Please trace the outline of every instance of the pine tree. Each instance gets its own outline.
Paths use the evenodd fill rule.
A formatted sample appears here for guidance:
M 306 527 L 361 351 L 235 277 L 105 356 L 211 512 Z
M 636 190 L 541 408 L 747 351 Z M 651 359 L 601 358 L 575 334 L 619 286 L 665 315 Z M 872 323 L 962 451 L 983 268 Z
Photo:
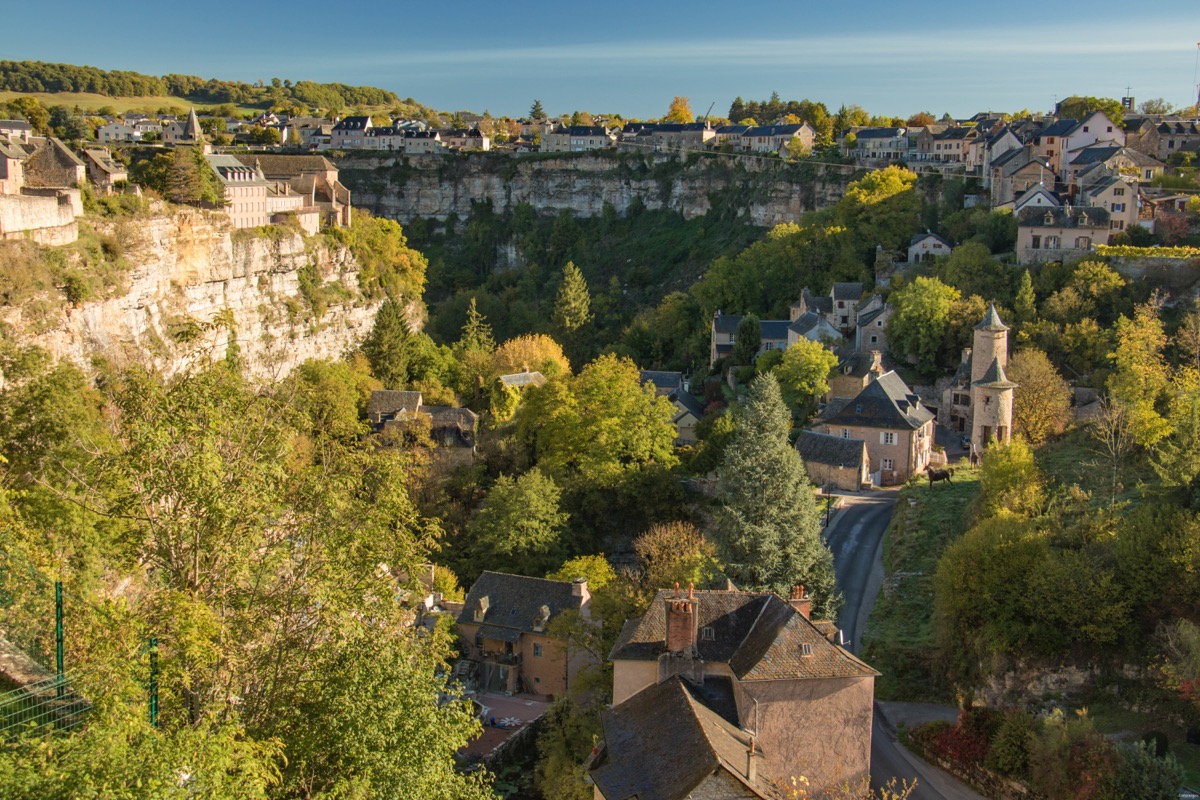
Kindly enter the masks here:
M 464 352 L 477 351 L 482 351 L 489 354 L 494 351 L 495 347 L 491 326 L 487 321 L 486 317 L 477 310 L 476 298 L 472 296 L 467 312 L 467 318 L 462 330 L 457 349 Z
M 362 350 L 368 361 L 374 374 L 388 390 L 402 387 L 408 380 L 409 370 L 411 333 L 401 307 L 390 298 L 380 307 L 372 330 L 362 344 Z
M 591 298 L 586 282 L 580 270 L 572 262 L 568 262 L 564 268 L 562 281 L 557 294 L 553 317 L 554 324 L 564 333 L 569 335 L 576 332 L 591 320 L 590 304 Z
M 200 200 L 203 188 L 200 172 L 193 154 L 190 148 L 179 147 L 175 149 L 169 169 L 166 176 L 166 199 L 174 203 L 183 204 L 193 204 Z
M 1030 272 L 1027 268 L 1022 274 L 1015 297 L 1013 309 L 1014 313 L 1014 321 L 1019 325 L 1025 325 L 1035 321 L 1037 317 L 1036 304 L 1036 299 L 1033 288 Z
M 831 618 L 841 600 L 836 591 L 832 554 L 820 539 L 819 512 L 802 461 L 788 439 L 791 418 L 774 375 L 766 374 L 754 380 L 718 472 L 718 495 L 721 505 L 717 512 L 714 536 L 730 579 L 744 590 L 786 592 L 796 583 L 806 585 L 818 610 Z
M 547 115 L 540 100 L 535 99 L 531 107 L 530 114 L 530 119 L 537 121 L 545 119 Z

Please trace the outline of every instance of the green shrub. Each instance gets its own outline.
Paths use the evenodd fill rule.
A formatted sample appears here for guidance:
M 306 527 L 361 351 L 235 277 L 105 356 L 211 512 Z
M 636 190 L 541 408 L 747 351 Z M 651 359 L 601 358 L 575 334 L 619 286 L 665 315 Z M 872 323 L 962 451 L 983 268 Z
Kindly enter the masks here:
M 992 740 L 985 762 L 986 766 L 993 771 L 1006 775 L 1019 778 L 1027 777 L 1029 772 L 1029 759 L 1031 743 L 1038 730 L 1037 722 L 1033 716 L 1023 710 L 1012 710 L 1005 715 L 1004 719 Z

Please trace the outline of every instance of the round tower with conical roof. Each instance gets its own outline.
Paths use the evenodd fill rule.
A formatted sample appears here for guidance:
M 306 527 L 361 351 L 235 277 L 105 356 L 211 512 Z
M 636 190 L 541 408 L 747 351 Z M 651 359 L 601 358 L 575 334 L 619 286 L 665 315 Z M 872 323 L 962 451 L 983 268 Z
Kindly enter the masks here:
M 1005 373 L 1007 362 L 1007 326 L 1003 324 L 993 303 L 989 308 L 983 320 L 974 327 L 971 373 L 972 441 L 975 452 L 982 452 L 989 442 L 1007 443 L 1011 440 L 1013 399 L 1017 384 L 1009 381 Z

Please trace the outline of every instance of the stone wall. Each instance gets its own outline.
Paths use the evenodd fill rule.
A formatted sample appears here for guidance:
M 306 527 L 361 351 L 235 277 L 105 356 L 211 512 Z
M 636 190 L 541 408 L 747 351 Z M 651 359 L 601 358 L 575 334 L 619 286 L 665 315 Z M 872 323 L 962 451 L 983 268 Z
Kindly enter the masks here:
M 275 237 L 233 237 L 224 214 L 181 208 L 125 225 L 93 221 L 99 233 L 118 237 L 130 267 L 126 293 L 84 303 L 76 308 L 62 300 L 47 320 L 43 303 L 36 318 L 29 307 L 0 308 L 1 320 L 26 342 L 46 349 L 53 357 L 89 368 L 94 355 L 120 363 L 142 363 L 171 375 L 199 361 L 222 359 L 234 343 L 249 374 L 265 379 L 280 378 L 307 359 L 335 357 L 358 345 L 370 330 L 381 301 L 354 300 L 332 305 L 317 320 L 299 293 L 299 270 L 313 264 L 326 284 L 342 284 L 350 296 L 358 299 L 358 264 L 345 248 L 332 248 L 321 238 L 306 240 L 298 234 L 281 231 Z M 409 318 L 419 317 L 419 307 L 412 303 Z
M 775 159 L 698 156 L 686 160 L 673 155 L 609 154 L 574 154 L 526 156 L 482 153 L 450 156 L 402 156 L 354 153 L 339 159 L 340 180 L 352 190 L 355 205 L 406 224 L 416 217 L 444 220 L 452 214 L 464 219 L 471 215 L 474 202 L 490 202 L 497 213 L 503 213 L 519 203 L 528 203 L 542 215 L 553 215 L 565 210 L 579 217 L 599 217 L 607 203 L 623 215 L 637 199 L 648 209 L 671 209 L 690 219 L 708 213 L 716 203 L 727 203 L 754 225 L 769 226 L 798 218 L 804 211 L 825 207 L 839 200 L 854 167 L 789 164 Z
M 74 242 L 78 235 L 73 206 L 70 197 L 53 194 L 49 196 L 0 195 L 0 239 L 13 239 L 30 238 L 42 244 L 58 246 Z

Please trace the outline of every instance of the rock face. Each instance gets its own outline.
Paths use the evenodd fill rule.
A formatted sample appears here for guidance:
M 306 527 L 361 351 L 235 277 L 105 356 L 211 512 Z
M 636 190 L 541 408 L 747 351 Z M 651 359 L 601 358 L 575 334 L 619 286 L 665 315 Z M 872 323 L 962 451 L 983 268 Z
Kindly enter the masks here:
M 648 209 L 671 209 L 690 219 L 725 207 L 755 225 L 768 226 L 796 219 L 802 212 L 828 206 L 841 197 L 852 167 L 788 164 L 777 159 L 698 156 L 683 160 L 679 156 L 612 153 L 522 157 L 500 154 L 476 153 L 451 156 L 398 156 L 351 154 L 339 160 L 340 178 L 351 189 L 355 205 L 406 224 L 417 217 L 444 220 L 452 214 L 464 219 L 472 214 L 474 203 L 489 202 L 498 214 L 526 202 L 543 216 L 565 210 L 579 217 L 601 216 L 606 204 L 622 215 L 638 200 Z
M 357 263 L 348 250 L 280 229 L 269 236 L 233 235 L 223 215 L 188 209 L 164 210 L 157 215 L 105 230 L 105 222 L 96 222 L 98 232 L 119 236 L 129 266 L 127 291 L 73 307 L 64 301 L 50 307 L 25 305 L 3 309 L 4 323 L 24 342 L 42 347 L 58 360 L 69 360 L 86 369 L 96 355 L 120 364 L 141 363 L 171 375 L 196 362 L 224 358 L 234 344 L 248 374 L 268 379 L 281 377 L 308 358 L 336 357 L 360 343 L 370 330 L 381 301 L 360 300 Z M 300 291 L 302 269 L 326 284 L 341 284 L 338 294 L 350 299 L 329 306 L 317 319 Z

